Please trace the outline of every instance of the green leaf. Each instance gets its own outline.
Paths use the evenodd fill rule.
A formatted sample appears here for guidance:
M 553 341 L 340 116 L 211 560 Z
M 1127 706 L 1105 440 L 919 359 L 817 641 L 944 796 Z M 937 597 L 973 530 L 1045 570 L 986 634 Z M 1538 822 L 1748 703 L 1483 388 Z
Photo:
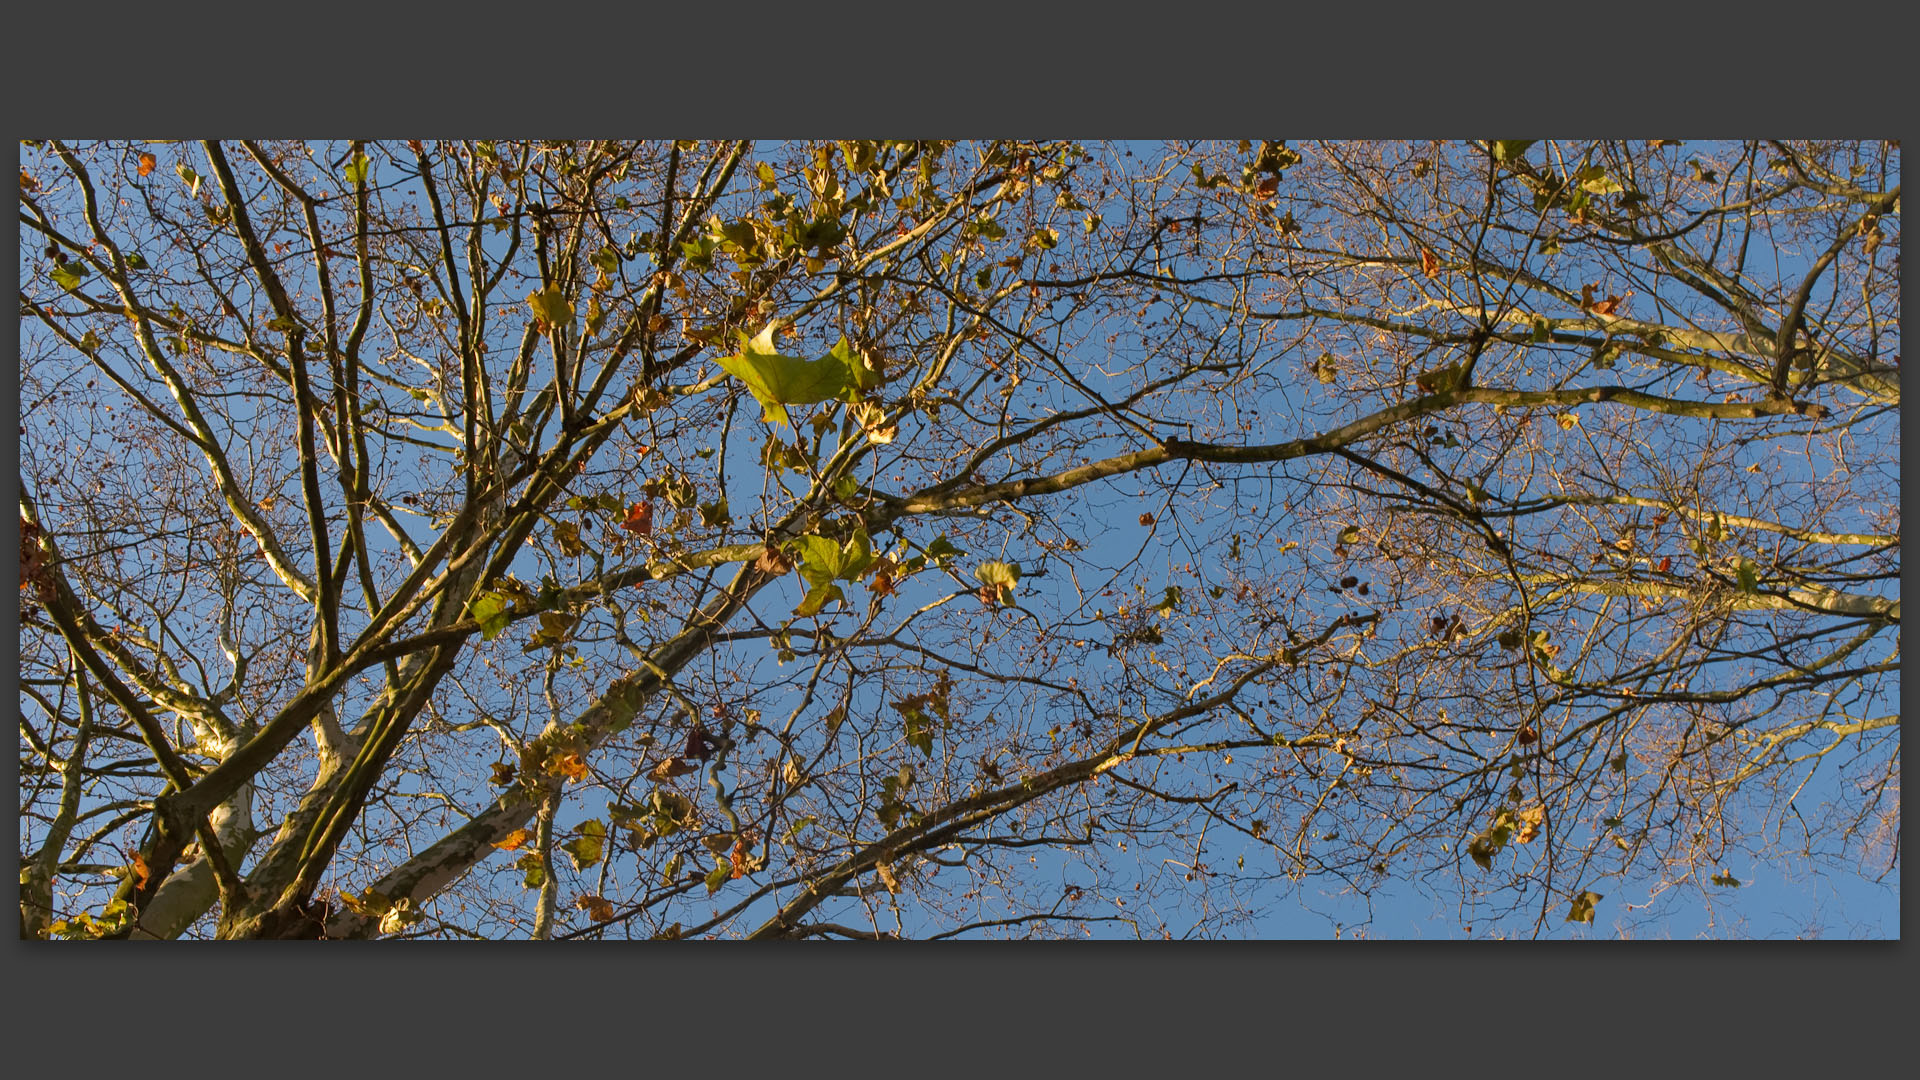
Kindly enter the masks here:
M 802 559 L 798 570 L 805 581 L 817 589 L 836 580 L 856 581 L 874 561 L 870 538 L 864 529 L 857 529 L 844 545 L 835 543 L 831 538 L 811 534 L 799 538 L 798 545 Z
M 137 252 L 132 252 L 125 255 L 125 264 L 129 269 L 138 270 L 142 270 L 148 268 L 148 263 L 144 256 Z
M 718 891 L 731 876 L 731 866 L 729 862 L 723 859 L 718 861 L 714 869 L 704 879 L 709 895 Z
M 1743 883 L 1726 871 L 1723 870 L 1709 879 L 1712 884 L 1725 887 L 1741 887 Z
M 373 163 L 365 153 L 358 153 L 348 164 L 344 170 L 344 179 L 347 184 L 357 186 L 361 184 L 371 176 Z
M 844 340 L 825 356 L 811 361 L 779 354 L 773 344 L 774 328 L 770 325 L 752 338 L 740 332 L 741 352 L 716 360 L 723 370 L 742 381 L 761 404 L 768 422 L 789 426 L 790 421 L 784 406 L 817 403 L 842 397 L 858 384 L 854 368 L 858 366 Z
M 468 612 L 479 624 L 484 640 L 492 640 L 508 625 L 510 604 L 507 598 L 497 593 L 482 593 L 471 600 L 468 605 Z
M 188 184 L 191 196 L 197 198 L 202 179 L 190 166 L 183 163 L 175 165 L 175 172 L 184 182 Z
M 1757 592 L 1757 575 L 1754 565 L 1751 561 L 1742 559 L 1736 570 L 1736 574 L 1740 590 L 1745 593 L 1752 594 Z
M 827 355 L 846 368 L 850 390 L 867 391 L 879 387 L 883 381 L 879 372 L 874 370 L 843 335 Z M 856 400 L 860 395 L 853 393 L 842 395 L 848 401 Z
M 962 556 L 967 553 L 950 544 L 945 534 L 940 534 L 925 547 L 925 555 L 928 560 L 937 564 L 943 559 Z
M 1359 528 L 1350 526 L 1342 530 L 1338 535 L 1337 539 L 1339 544 L 1344 545 L 1351 544 L 1359 540 L 1361 534 Z
M 1615 194 L 1625 190 L 1622 184 L 1602 172 L 1598 177 L 1583 180 L 1581 187 L 1586 191 L 1596 195 Z
M 806 617 L 818 614 L 831 601 L 844 599 L 844 594 L 838 586 L 830 583 L 823 583 L 812 587 L 794 612 L 795 616 Z
M 680 853 L 675 853 L 664 867 L 661 881 L 662 887 L 669 887 L 676 882 L 684 866 L 684 856 Z
M 1020 580 L 1021 572 L 1018 565 L 999 561 L 991 561 L 983 564 L 975 570 L 975 577 L 983 583 L 995 591 L 996 597 L 1001 604 L 1011 604 L 1013 600 L 1014 590 Z
M 1166 586 L 1162 600 L 1150 609 L 1164 617 L 1169 615 L 1180 606 L 1182 599 L 1182 588 L 1175 586 Z
M 1528 148 L 1539 140 L 1497 140 L 1489 142 L 1493 158 L 1498 162 L 1508 162 L 1520 159 Z
M 1574 897 L 1566 921 L 1592 923 L 1595 917 L 1595 905 L 1604 896 L 1590 891 L 1583 891 Z
M 521 857 L 513 866 L 523 871 L 523 883 L 526 888 L 539 888 L 546 880 L 545 870 L 542 866 L 540 857 L 537 853 L 529 852 Z
M 583 871 L 599 863 L 604 851 L 604 843 L 607 833 L 605 824 L 597 818 L 584 822 L 579 829 L 579 835 L 560 847 L 571 856 L 576 871 Z
M 569 557 L 577 556 L 585 552 L 585 546 L 580 539 L 578 523 L 562 521 L 555 523 L 555 536 L 563 554 Z
M 59 262 L 50 272 L 50 278 L 68 292 L 75 291 L 88 275 L 88 270 L 84 265 L 77 262 Z

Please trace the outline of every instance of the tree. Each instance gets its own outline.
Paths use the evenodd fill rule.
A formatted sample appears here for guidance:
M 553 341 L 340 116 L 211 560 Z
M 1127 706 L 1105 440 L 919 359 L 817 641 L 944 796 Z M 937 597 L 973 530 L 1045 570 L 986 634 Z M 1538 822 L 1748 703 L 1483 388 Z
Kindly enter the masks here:
M 1893 143 L 1556 142 L 1084 145 L 1068 142 L 45 142 L 22 149 L 22 935 L 78 937 L 1236 935 L 1303 890 L 1414 891 L 1506 933 L 1635 924 L 1728 895 L 1741 852 L 1879 877 L 1898 872 L 1899 149 Z

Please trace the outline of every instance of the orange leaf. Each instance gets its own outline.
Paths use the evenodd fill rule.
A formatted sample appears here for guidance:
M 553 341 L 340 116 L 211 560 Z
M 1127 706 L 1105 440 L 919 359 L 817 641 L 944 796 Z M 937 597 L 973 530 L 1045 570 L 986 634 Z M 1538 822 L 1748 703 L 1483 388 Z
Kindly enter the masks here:
M 1277 193 L 1279 178 L 1274 176 L 1269 176 L 1262 180 L 1256 189 L 1255 193 L 1257 197 L 1263 200 L 1273 198 Z
M 576 753 L 570 753 L 560 758 L 555 764 L 554 768 L 571 780 L 577 782 L 585 780 L 589 774 L 589 769 L 583 757 Z
M 1661 560 L 1657 568 L 1658 572 L 1665 573 L 1669 572 L 1672 564 L 1672 560 L 1671 556 L 1664 556 Z
M 151 153 L 144 152 L 139 154 L 137 172 L 140 177 L 144 177 L 153 172 L 157 165 L 157 158 Z
M 650 501 L 634 503 L 630 508 L 627 518 L 622 523 L 622 528 L 639 536 L 650 536 L 652 531 L 653 508 Z
M 1429 277 L 1435 276 L 1440 266 L 1439 260 L 1429 249 L 1421 248 L 1421 263 L 1423 275 Z
M 735 844 L 730 854 L 731 878 L 736 880 L 745 876 L 748 851 L 744 838 L 740 838 Z
M 1634 294 L 1630 291 L 1626 296 L 1609 295 L 1605 300 L 1591 305 L 1591 309 L 1595 314 L 1609 316 L 1615 314 L 1625 299 Z
M 1584 284 L 1582 287 L 1582 299 L 1580 304 L 1581 310 L 1587 310 L 1593 308 L 1595 287 L 1591 284 Z
M 520 828 L 513 831 L 500 841 L 494 842 L 492 846 L 504 851 L 514 851 L 519 849 L 532 839 L 533 835 L 529 829 Z
M 603 922 L 611 920 L 614 916 L 614 907 L 611 902 L 600 896 L 593 894 L 583 894 L 575 900 L 575 907 L 588 913 L 595 922 Z
M 136 890 L 142 889 L 147 882 L 151 872 L 149 867 L 140 853 L 136 851 L 131 853 L 131 864 L 134 874 L 134 884 Z

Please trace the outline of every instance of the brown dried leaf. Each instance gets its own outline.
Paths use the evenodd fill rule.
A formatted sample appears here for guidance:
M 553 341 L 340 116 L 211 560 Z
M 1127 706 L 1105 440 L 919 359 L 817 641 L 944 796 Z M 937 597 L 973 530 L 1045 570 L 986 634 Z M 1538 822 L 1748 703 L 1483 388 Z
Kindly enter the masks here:
M 783 574 L 793 566 L 792 561 L 774 544 L 768 543 L 754 564 L 757 571 L 774 575 Z
M 698 766 L 679 757 L 670 757 L 663 760 L 650 771 L 650 777 L 657 780 L 662 780 L 698 772 Z

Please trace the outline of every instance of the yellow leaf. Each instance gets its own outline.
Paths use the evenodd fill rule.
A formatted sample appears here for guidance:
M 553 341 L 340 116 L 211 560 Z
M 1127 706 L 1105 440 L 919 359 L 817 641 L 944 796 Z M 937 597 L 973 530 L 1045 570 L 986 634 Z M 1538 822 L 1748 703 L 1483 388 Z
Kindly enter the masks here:
M 533 838 L 532 832 L 525 828 L 520 828 L 513 831 L 500 841 L 494 842 L 492 846 L 504 851 L 511 851 L 518 850 Z
M 1514 839 L 1518 843 L 1525 844 L 1530 842 L 1539 835 L 1545 814 L 1545 806 L 1534 806 L 1521 812 L 1518 816 L 1521 827 Z
M 543 331 L 551 334 L 553 328 L 563 323 L 570 322 L 573 316 L 573 307 L 566 299 L 561 289 L 555 287 L 544 290 L 537 290 L 529 294 L 527 301 Z

